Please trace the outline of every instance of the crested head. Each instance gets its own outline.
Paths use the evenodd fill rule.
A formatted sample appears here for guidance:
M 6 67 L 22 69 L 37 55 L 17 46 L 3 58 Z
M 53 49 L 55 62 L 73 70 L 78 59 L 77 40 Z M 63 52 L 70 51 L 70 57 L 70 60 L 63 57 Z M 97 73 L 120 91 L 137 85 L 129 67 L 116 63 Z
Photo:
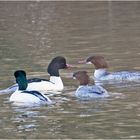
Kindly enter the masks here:
M 14 75 L 16 79 L 16 81 L 19 87 L 19 90 L 26 90 L 27 86 L 26 72 L 22 70 L 18 70 L 16 71 L 15 71 Z
M 61 56 L 56 56 L 58 57 L 53 58 L 50 64 L 52 64 L 57 65 L 55 66 L 59 69 L 63 69 L 67 68 L 66 59 L 65 58 Z
M 86 61 L 87 63 L 92 62 L 90 63 L 94 64 L 96 70 L 97 69 L 108 68 L 108 65 L 103 56 L 91 56 L 87 58 Z
M 53 58 L 48 67 L 48 73 L 52 76 L 59 76 L 59 69 L 66 69 L 67 68 L 66 59 L 65 58 L 61 56 L 56 56 L 58 57 Z
M 77 71 L 79 72 L 75 72 L 73 75 L 73 78 L 77 79 L 80 83 L 80 85 L 85 85 L 89 84 L 90 80 L 90 79 L 86 71 Z
M 24 75 L 26 78 L 26 72 L 22 70 L 17 70 L 17 72 L 16 70 L 14 74 L 15 78 L 21 75 Z

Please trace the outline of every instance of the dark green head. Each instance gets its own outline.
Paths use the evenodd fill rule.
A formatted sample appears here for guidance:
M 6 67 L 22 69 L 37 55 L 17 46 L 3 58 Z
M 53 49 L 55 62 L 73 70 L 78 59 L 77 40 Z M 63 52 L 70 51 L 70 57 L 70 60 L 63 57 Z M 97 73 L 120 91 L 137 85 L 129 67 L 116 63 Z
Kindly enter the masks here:
M 18 71 L 15 71 L 14 75 L 16 79 L 16 81 L 19 87 L 19 90 L 26 90 L 28 83 L 27 82 L 26 75 L 25 71 L 21 70 L 16 70 Z

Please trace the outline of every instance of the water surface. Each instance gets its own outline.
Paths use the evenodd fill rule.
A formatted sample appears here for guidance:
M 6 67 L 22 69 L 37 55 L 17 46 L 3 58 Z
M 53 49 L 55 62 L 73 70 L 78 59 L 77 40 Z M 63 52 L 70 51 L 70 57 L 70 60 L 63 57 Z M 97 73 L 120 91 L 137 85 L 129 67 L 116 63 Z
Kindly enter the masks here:
M 112 94 L 121 93 L 121 95 L 117 95 L 109 98 L 108 99 L 85 102 L 77 100 L 74 95 L 74 92 L 79 84 L 72 79 L 67 78 L 73 73 L 78 70 L 87 70 L 91 76 L 94 71 L 94 67 L 90 65 L 85 65 L 77 64 L 78 61 L 91 55 L 98 54 L 103 55 L 109 63 L 109 71 L 128 70 L 140 70 L 139 62 L 140 58 L 140 2 L 110 2 L 85 2 L 87 1 L 79 2 L 53 2 L 49 1 L 41 2 L 6 2 L 2 1 L 0 5 L 0 63 L 1 67 L 0 72 L 0 89 L 6 88 L 14 83 L 14 79 L 13 72 L 18 69 L 25 69 L 29 78 L 36 77 L 50 78 L 46 70 L 49 63 L 53 57 L 60 55 L 66 57 L 68 63 L 73 64 L 75 67 L 68 70 L 61 70 L 60 72 L 65 85 L 65 90 L 60 94 L 50 97 L 57 102 L 56 105 L 36 107 L 29 108 L 12 106 L 8 100 L 10 95 L 0 95 L 0 138 L 29 138 L 27 139 L 34 138 L 46 139 L 53 138 L 69 138 L 74 139 L 78 138 L 82 139 L 97 138 L 140 138 L 139 130 L 140 128 L 140 93 L 140 83 L 134 83 L 117 86 L 111 85 L 106 85 L 105 88 Z

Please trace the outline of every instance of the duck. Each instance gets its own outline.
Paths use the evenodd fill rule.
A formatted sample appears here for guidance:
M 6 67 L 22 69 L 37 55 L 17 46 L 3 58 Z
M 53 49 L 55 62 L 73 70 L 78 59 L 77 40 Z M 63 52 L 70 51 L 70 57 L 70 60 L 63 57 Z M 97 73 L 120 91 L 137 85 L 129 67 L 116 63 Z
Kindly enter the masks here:
M 9 99 L 9 101 L 15 104 L 20 105 L 35 105 L 46 104 L 48 105 L 54 103 L 45 95 L 44 95 L 38 91 L 34 90 L 28 91 L 30 90 L 27 90 L 28 83 L 26 77 L 26 72 L 23 70 L 18 70 L 16 71 L 15 71 L 14 75 L 17 83 L 18 85 L 18 89 L 13 93 L 12 94 Z
M 62 69 L 66 69 L 70 67 L 70 65 L 66 63 L 66 59 L 62 56 L 58 56 L 54 58 L 53 58 L 49 64 L 47 70 L 50 76 L 50 79 L 49 80 L 47 79 L 34 78 L 30 79 L 27 80 L 28 83 L 27 90 L 36 90 L 41 92 L 54 91 L 59 92 L 63 91 L 64 87 L 64 85 L 59 73 L 59 70 Z M 0 91 L 0 93 L 11 93 L 15 92 L 18 88 L 18 84 L 17 83 L 11 86 L 6 89 Z
M 87 71 L 78 71 L 74 73 L 73 74 L 73 79 L 77 79 L 75 80 L 79 81 L 79 85 L 75 93 L 75 95 L 78 99 L 83 100 L 90 100 L 94 99 L 101 98 L 109 97 L 109 95 L 106 89 L 105 90 L 102 86 L 98 85 L 93 85 L 95 84 L 90 85 L 90 78 L 88 74 L 87 75 Z
M 118 82 L 133 81 L 140 81 L 140 72 L 138 71 L 122 71 L 112 72 L 108 72 L 108 70 L 107 70 L 109 66 L 108 65 L 108 64 L 103 56 L 98 55 L 94 55 L 87 58 L 87 59 L 83 61 L 79 61 L 79 63 L 93 64 L 95 68 L 93 79 L 97 81 L 110 81 L 114 82 L 112 81 L 116 82 L 114 81 Z

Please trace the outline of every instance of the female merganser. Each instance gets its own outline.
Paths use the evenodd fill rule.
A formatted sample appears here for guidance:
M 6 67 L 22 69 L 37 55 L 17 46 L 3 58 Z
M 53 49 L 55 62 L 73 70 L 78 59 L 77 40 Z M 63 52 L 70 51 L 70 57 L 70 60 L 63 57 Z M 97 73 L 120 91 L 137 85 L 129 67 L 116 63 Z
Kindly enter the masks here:
M 107 91 L 102 87 L 97 85 L 89 85 L 90 81 L 89 76 L 88 76 L 86 71 L 79 71 L 77 72 L 76 72 L 73 74 L 73 78 L 78 80 L 80 84 L 75 93 L 75 96 L 80 99 L 83 100 L 89 100 L 97 98 L 109 97 L 109 95 Z
M 65 58 L 61 56 L 56 56 L 58 57 L 53 58 L 49 65 L 48 64 L 48 68 L 47 70 L 50 75 L 50 80 L 45 79 L 35 78 L 27 80 L 28 82 L 27 90 L 36 90 L 41 92 L 52 91 L 62 91 L 64 88 L 64 86 L 61 78 L 59 74 L 59 69 L 65 69 L 69 67 L 66 63 L 66 59 Z M 0 91 L 0 93 L 13 93 L 18 87 L 18 85 L 16 84 L 6 89 Z
M 45 104 L 52 104 L 52 101 L 46 96 L 35 90 L 29 91 L 27 89 L 27 85 L 28 85 L 26 77 L 26 75 L 25 71 L 21 70 L 19 70 L 15 72 L 14 75 L 16 79 L 16 81 L 18 85 L 18 89 L 11 95 L 9 100 L 11 101 L 9 102 L 13 102 L 17 104 L 27 105 L 31 105 L 36 104 L 34 105 L 38 104 L 36 105 Z
M 88 64 L 94 64 L 95 68 L 94 77 L 95 80 L 100 81 L 106 80 L 115 81 L 136 81 L 138 80 L 139 82 L 140 78 L 140 72 L 136 71 L 122 71 L 114 72 L 110 73 L 107 71 L 108 65 L 103 56 L 91 56 L 87 58 L 85 62 Z M 82 61 L 81 63 L 83 63 Z

